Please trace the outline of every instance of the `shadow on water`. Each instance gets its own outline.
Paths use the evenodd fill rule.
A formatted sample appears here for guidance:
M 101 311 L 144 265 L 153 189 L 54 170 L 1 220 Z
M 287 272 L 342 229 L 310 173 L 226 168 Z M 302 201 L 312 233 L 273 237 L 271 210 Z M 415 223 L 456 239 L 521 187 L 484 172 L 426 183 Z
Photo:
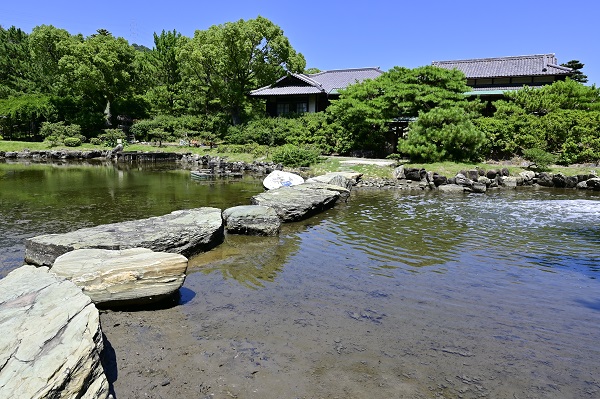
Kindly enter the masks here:
M 600 299 L 594 301 L 590 301 L 586 300 L 578 299 L 576 302 L 592 310 L 600 312 Z

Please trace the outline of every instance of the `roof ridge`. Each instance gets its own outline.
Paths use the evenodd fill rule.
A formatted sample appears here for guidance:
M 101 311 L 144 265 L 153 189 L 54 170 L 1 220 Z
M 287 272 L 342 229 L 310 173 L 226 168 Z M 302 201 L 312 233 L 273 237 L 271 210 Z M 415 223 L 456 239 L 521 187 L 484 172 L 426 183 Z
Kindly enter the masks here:
M 433 65 L 437 64 L 446 63 L 458 63 L 480 61 L 491 61 L 506 60 L 523 59 L 532 58 L 549 57 L 556 58 L 555 53 L 543 53 L 541 54 L 522 55 L 516 56 L 492 57 L 481 58 L 465 59 L 455 60 L 433 61 L 432 63 Z
M 367 67 L 351 68 L 333 69 L 321 71 L 313 74 L 308 74 L 305 76 L 315 76 L 326 73 L 337 72 L 351 71 L 368 70 L 380 70 L 380 66 L 376 66 L 374 67 Z
M 318 88 L 323 91 L 324 91 L 322 84 L 318 82 L 313 79 L 308 75 L 303 73 L 292 73 L 291 75 L 313 86 Z

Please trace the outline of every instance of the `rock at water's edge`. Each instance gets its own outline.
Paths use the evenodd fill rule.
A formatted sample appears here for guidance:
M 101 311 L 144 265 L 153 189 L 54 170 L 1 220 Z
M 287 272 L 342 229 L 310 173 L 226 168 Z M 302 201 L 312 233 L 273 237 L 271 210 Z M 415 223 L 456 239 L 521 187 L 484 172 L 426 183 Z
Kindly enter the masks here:
M 137 247 L 150 249 L 157 252 L 178 253 L 188 257 L 207 250 L 221 243 L 224 238 L 223 222 L 221 216 L 221 209 L 206 207 L 193 209 L 176 211 L 167 215 L 145 219 L 129 221 L 86 228 L 63 234 L 51 234 L 34 237 L 26 240 L 25 261 L 30 264 L 51 266 L 57 257 L 67 252 L 77 249 L 92 248 L 117 250 Z
M 0 340 L 0 398 L 108 398 L 109 385 L 100 362 L 100 354 L 103 348 L 102 333 L 100 328 L 98 311 L 87 296 L 74 284 L 51 274 L 47 269 L 27 265 L 13 271 L 0 281 Z
M 251 200 L 252 204 L 265 206 L 273 208 L 281 219 L 285 222 L 295 221 L 303 219 L 318 213 L 333 206 L 340 196 L 340 190 L 346 190 L 340 187 L 314 183 L 307 183 L 301 185 L 290 187 L 284 187 L 256 195 Z
M 225 227 L 229 233 L 238 234 L 268 236 L 276 236 L 279 232 L 281 221 L 275 210 L 269 207 L 256 205 L 248 205 L 246 206 L 238 206 L 226 209 L 222 215 L 225 222 Z
M 154 302 L 174 293 L 183 285 L 188 264 L 187 258 L 179 254 L 156 252 L 143 248 L 133 248 L 122 250 L 83 249 L 69 252 L 60 256 L 56 259 L 52 268 L 52 272 L 75 283 L 87 295 L 97 304 L 119 305 L 124 304 L 138 304 Z
M 276 189 L 282 187 L 288 187 L 298 185 L 304 183 L 304 179 L 300 176 L 296 174 L 279 170 L 275 170 L 265 177 L 263 181 L 263 186 L 268 190 Z

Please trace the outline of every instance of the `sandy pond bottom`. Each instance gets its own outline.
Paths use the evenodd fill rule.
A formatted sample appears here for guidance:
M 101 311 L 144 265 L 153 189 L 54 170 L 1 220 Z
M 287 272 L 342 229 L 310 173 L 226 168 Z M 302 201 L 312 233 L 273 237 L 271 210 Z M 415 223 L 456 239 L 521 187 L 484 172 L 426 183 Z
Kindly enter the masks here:
M 181 304 L 167 309 L 130 312 L 104 311 L 101 316 L 102 327 L 114 351 L 109 373 L 117 398 L 524 398 L 600 398 L 600 378 L 597 371 L 600 360 L 600 308 L 598 280 L 578 270 L 553 271 L 514 262 L 523 256 L 510 250 L 490 256 L 489 250 L 470 243 L 449 258 L 419 269 L 385 254 L 384 248 L 372 253 L 351 240 L 353 228 L 326 216 L 274 238 L 227 238 L 225 245 L 192 260 L 190 273 L 181 292 Z M 386 248 L 383 232 L 378 247 Z

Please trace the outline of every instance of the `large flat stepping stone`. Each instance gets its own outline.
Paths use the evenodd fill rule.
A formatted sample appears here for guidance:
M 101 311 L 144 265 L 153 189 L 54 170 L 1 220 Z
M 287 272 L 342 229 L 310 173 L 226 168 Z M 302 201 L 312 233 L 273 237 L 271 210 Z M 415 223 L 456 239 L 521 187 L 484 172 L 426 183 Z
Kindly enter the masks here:
M 65 253 L 78 249 L 93 248 L 115 250 L 142 247 L 158 252 L 178 253 L 188 257 L 207 250 L 221 243 L 224 238 L 223 222 L 220 209 L 208 207 L 176 211 L 167 215 L 138 220 L 109 224 L 86 228 L 63 234 L 51 234 L 34 237 L 26 240 L 25 257 L 26 262 L 35 265 L 52 266 L 56 258 Z
M 245 206 L 238 206 L 226 209 L 222 215 L 225 222 L 225 227 L 229 233 L 238 234 L 268 236 L 274 236 L 278 234 L 280 229 L 281 221 L 274 208 L 257 205 L 247 205 Z
M 306 180 L 306 182 L 310 183 L 312 182 L 329 184 L 342 187 L 348 190 L 350 190 L 357 182 L 358 177 L 354 177 L 354 176 L 347 173 L 336 172 L 333 172 L 313 177 Z M 361 176 L 357 173 L 356 175 Z
M 342 187 L 318 183 L 305 183 L 300 185 L 289 187 L 284 187 L 272 190 L 259 194 L 251 198 L 251 203 L 255 205 L 260 205 L 270 207 L 274 209 L 279 217 L 285 222 L 298 221 L 309 217 L 332 207 L 340 196 L 340 192 L 350 192 Z
M 48 272 L 48 268 L 26 265 L 13 271 L 0 281 L 0 366 L 0 398 L 108 398 L 109 386 L 100 361 L 100 354 L 103 348 L 103 343 L 98 311 L 89 298 L 74 284 Z
M 58 257 L 55 261 L 51 271 L 57 275 L 73 282 L 96 304 L 103 305 L 144 304 L 158 301 L 174 293 L 183 285 L 188 264 L 188 259 L 182 255 L 162 252 L 156 252 L 143 248 L 135 248 L 120 250 L 84 249 L 71 251 Z

